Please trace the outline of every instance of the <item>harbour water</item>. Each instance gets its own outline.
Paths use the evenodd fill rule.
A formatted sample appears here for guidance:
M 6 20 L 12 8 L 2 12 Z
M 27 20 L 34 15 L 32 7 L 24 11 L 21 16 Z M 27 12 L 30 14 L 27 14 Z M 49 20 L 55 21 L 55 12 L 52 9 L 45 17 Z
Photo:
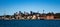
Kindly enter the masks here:
M 0 20 L 0 27 L 60 27 L 60 20 Z

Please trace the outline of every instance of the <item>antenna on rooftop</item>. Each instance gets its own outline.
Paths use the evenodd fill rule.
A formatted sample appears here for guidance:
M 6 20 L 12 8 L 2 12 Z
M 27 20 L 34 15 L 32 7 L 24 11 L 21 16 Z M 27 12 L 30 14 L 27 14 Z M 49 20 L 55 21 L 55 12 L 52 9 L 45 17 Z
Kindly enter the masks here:
M 44 11 L 43 9 L 43 15 L 44 13 L 45 9 Z
M 6 11 L 4 9 L 4 17 L 6 15 Z
M 5 18 L 6 14 L 6 11 L 4 9 L 4 14 L 3 14 Z
M 6 15 L 6 13 L 3 14 Z

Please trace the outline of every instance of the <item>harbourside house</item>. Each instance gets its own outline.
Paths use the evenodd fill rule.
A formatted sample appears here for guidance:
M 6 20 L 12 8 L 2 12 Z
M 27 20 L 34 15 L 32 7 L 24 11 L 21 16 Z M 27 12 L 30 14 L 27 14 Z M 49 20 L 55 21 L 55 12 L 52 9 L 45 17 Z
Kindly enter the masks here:
M 4 16 L 0 16 L 0 19 L 5 20 L 10 20 L 11 18 L 11 16 L 9 15 L 2 15 Z
M 3 19 L 4 16 L 0 16 L 0 20 Z
M 10 20 L 11 19 L 11 15 L 4 15 L 4 18 L 2 19 L 6 20 Z
M 54 16 L 55 19 L 60 19 L 60 13 L 56 13 Z
M 44 13 L 42 14 L 40 14 L 40 19 L 46 19 L 46 14 Z
M 48 13 L 47 15 L 46 13 L 46 17 L 49 21 L 49 19 L 54 19 L 54 13 Z
M 14 14 L 14 18 L 17 19 L 17 20 L 22 18 L 22 14 L 17 12 L 15 13 Z

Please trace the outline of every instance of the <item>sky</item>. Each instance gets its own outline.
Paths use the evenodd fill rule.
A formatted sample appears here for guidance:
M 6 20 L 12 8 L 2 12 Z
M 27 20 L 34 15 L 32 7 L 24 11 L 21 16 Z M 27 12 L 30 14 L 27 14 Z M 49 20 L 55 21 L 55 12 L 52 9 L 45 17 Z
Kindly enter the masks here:
M 60 0 L 0 0 L 0 15 L 4 15 L 4 13 L 8 15 L 12 15 L 16 12 L 22 11 L 23 13 L 24 11 L 28 12 L 32 11 L 35 12 L 39 11 L 39 13 L 43 13 L 43 10 L 45 10 L 45 13 L 51 12 L 58 13 L 60 12 Z

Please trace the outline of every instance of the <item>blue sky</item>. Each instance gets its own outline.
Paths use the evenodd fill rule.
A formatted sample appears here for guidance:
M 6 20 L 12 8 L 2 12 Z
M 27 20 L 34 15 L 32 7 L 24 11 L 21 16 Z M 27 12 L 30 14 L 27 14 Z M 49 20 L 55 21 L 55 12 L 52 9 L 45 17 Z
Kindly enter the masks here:
M 0 15 L 4 15 L 5 12 L 7 15 L 11 15 L 15 13 L 16 12 L 20 11 L 24 12 L 24 11 L 28 12 L 32 11 L 35 12 L 40 11 L 38 12 L 43 13 L 43 10 L 45 10 L 45 13 L 52 12 L 56 13 L 60 12 L 60 0 L 0 0 Z

